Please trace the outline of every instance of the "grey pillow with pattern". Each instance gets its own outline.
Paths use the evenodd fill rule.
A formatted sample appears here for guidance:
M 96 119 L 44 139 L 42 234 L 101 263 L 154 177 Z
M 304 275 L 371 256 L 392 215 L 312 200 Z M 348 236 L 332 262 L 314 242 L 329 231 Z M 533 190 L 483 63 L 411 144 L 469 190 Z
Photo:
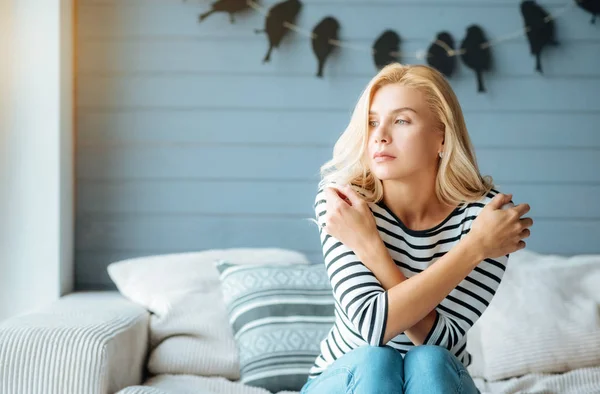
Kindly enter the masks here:
M 223 296 L 239 353 L 241 382 L 252 386 L 261 387 L 275 393 L 284 390 L 299 391 L 307 379 L 309 370 L 320 352 L 320 342 L 326 337 L 334 322 L 334 300 L 329 280 L 324 265 L 236 265 L 220 259 L 215 263 L 220 275 Z

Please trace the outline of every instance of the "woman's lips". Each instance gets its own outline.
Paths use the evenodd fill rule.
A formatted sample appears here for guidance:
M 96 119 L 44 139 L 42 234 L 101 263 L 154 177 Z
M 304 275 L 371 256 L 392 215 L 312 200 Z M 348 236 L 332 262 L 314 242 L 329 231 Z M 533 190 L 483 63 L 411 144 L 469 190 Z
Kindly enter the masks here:
M 381 162 L 390 161 L 395 159 L 395 157 L 391 156 L 383 155 L 385 156 L 379 156 L 374 158 L 374 161 L 377 162 Z

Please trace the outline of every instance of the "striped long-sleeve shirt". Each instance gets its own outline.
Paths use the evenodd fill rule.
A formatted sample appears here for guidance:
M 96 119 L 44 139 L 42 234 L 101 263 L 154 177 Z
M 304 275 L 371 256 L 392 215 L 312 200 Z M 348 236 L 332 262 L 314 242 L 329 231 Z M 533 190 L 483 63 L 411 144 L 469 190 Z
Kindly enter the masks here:
M 362 346 L 389 346 L 398 350 L 403 356 L 414 344 L 403 332 L 386 343 L 383 341 L 388 315 L 388 299 L 387 292 L 371 271 L 359 260 L 352 250 L 330 235 L 321 227 L 326 211 L 325 193 L 320 189 L 315 200 L 315 212 L 319 227 L 324 260 L 335 298 L 335 323 L 320 345 L 320 353 L 310 371 L 309 378 L 316 377 L 338 358 L 350 350 Z M 458 207 L 435 227 L 425 230 L 411 230 L 382 202 L 368 204 L 374 216 L 379 234 L 394 261 L 407 279 L 423 271 L 446 253 L 469 231 L 474 220 L 482 209 L 499 192 L 494 190 L 478 201 L 470 203 L 465 207 Z M 469 274 L 436 308 L 437 316 L 432 329 L 423 343 L 442 346 L 451 351 L 466 367 L 471 364 L 471 356 L 466 350 L 466 333 L 488 306 L 503 276 L 509 256 L 493 259 L 487 258 L 478 264 Z

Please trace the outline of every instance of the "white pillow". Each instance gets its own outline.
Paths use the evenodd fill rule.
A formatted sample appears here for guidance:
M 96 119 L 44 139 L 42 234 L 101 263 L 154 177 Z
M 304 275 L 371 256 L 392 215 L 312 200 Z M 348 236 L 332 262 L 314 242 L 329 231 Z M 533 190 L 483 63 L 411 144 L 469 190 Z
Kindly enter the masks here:
M 267 264 L 271 263 L 300 264 L 310 264 L 305 254 L 292 250 L 276 248 L 231 248 L 229 249 L 214 249 L 195 252 L 178 253 L 137 257 L 111 263 L 107 268 L 110 277 L 120 292 L 126 297 L 144 306 L 150 311 L 158 315 L 164 315 L 177 300 L 195 292 L 204 292 L 212 290 L 215 286 L 219 286 L 219 275 L 214 265 L 215 260 L 226 259 L 239 264 Z
M 310 264 L 308 258 L 300 252 L 278 248 L 232 248 L 139 257 L 115 262 L 108 266 L 108 272 L 120 293 L 129 299 L 145 307 L 153 313 L 150 320 L 150 353 L 147 370 L 152 374 L 189 374 L 209 376 L 223 376 L 233 380 L 239 379 L 239 357 L 222 296 L 218 272 L 214 264 L 216 260 L 224 259 L 240 264 Z
M 600 365 L 600 284 L 600 255 L 581 255 L 570 257 L 555 255 L 545 255 L 525 250 L 521 250 L 511 255 L 504 277 L 490 305 L 468 333 L 467 350 L 474 353 L 473 364 L 468 368 L 471 375 L 493 381 L 534 373 L 560 373 L 579 368 Z

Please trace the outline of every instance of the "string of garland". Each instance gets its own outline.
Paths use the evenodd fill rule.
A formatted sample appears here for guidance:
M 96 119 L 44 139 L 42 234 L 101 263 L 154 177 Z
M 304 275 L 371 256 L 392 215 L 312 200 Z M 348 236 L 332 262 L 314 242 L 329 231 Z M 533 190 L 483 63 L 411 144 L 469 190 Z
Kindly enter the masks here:
M 311 39 L 313 51 L 318 59 L 317 77 L 323 77 L 324 64 L 331 53 L 336 47 L 366 52 L 372 56 L 376 67 L 380 69 L 392 62 L 398 62 L 402 59 L 409 58 L 424 59 L 431 66 L 436 68 L 446 76 L 451 77 L 455 70 L 458 57 L 477 74 L 478 92 L 485 92 L 482 73 L 491 69 L 491 48 L 501 43 L 526 35 L 528 40 L 531 54 L 536 57 L 535 70 L 543 74 L 540 57 L 543 49 L 548 46 L 556 46 L 554 21 L 560 16 L 573 9 L 577 5 L 592 14 L 591 24 L 595 23 L 596 16 L 600 14 L 600 0 L 572 0 L 556 13 L 551 14 L 533 0 L 523 0 L 520 4 L 520 11 L 523 19 L 524 27 L 518 30 L 489 41 L 482 27 L 474 23 L 466 28 L 466 35 L 456 49 L 454 37 L 445 30 L 438 34 L 427 50 L 422 50 L 412 53 L 400 51 L 401 37 L 393 30 L 386 30 L 377 38 L 372 46 L 359 45 L 341 41 L 338 36 L 340 24 L 333 16 L 324 17 L 310 32 L 294 24 L 303 6 L 300 0 L 285 0 L 266 9 L 253 0 L 218 0 L 211 4 L 211 9 L 199 16 L 199 22 L 215 12 L 225 12 L 229 14 L 231 24 L 235 21 L 234 14 L 250 8 L 262 14 L 265 18 L 265 28 L 260 30 L 256 29 L 255 33 L 266 33 L 269 41 L 269 47 L 262 63 L 269 62 L 273 49 L 278 48 L 283 38 L 290 30 Z

